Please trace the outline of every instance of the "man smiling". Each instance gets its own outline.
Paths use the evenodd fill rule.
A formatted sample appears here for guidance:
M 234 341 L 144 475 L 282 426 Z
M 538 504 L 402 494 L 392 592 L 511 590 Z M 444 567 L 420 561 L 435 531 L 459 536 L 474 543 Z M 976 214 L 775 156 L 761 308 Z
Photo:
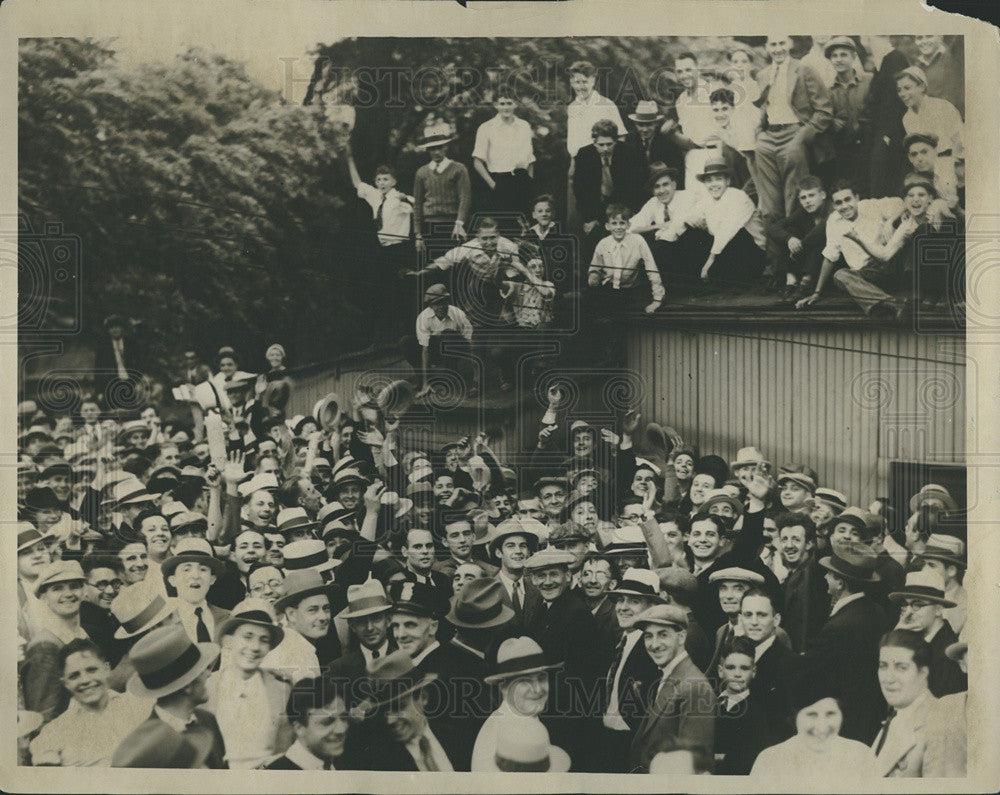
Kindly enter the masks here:
M 268 770 L 325 770 L 350 769 L 354 766 L 345 759 L 344 753 L 350 724 L 344 688 L 323 678 L 308 678 L 298 682 L 291 691 L 285 709 L 285 717 L 295 733 L 295 741 L 282 756 L 267 765 Z

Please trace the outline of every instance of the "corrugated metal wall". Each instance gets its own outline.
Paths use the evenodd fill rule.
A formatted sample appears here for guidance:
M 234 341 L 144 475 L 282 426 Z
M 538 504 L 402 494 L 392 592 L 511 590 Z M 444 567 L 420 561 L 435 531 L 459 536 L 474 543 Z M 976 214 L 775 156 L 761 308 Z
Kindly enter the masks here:
M 865 504 L 887 488 L 889 460 L 962 461 L 965 453 L 965 353 L 962 339 L 884 330 L 752 330 L 686 331 L 667 328 L 639 328 L 630 334 L 629 366 L 648 377 L 642 409 L 644 417 L 673 425 L 685 439 L 697 443 L 703 453 L 714 452 L 732 461 L 739 446 L 756 445 L 777 465 L 800 460 L 816 469 L 823 484 L 842 490 L 852 502 Z

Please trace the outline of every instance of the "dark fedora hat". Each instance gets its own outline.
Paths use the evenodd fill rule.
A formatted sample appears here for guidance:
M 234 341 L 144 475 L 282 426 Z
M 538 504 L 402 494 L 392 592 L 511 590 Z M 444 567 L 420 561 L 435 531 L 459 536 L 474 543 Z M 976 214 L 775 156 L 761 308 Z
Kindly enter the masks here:
M 503 586 L 499 580 L 482 578 L 468 583 L 455 599 L 451 610 L 445 618 L 456 627 L 474 629 L 482 629 L 500 626 L 510 621 L 515 615 L 514 611 L 503 603 Z
M 371 689 L 371 709 L 377 710 L 389 707 L 403 698 L 422 689 L 437 680 L 438 676 L 434 673 L 421 674 L 410 655 L 404 649 L 387 654 L 381 658 L 372 660 L 368 670 L 368 683 Z
M 706 162 L 701 173 L 697 175 L 697 179 L 704 182 L 710 177 L 716 175 L 721 175 L 729 177 L 731 181 L 734 177 L 732 170 L 722 158 L 712 159 Z
M 876 554 L 865 544 L 858 542 L 838 542 L 831 547 L 831 555 L 823 558 L 818 562 L 824 567 L 838 575 L 855 581 L 866 582 L 875 582 L 881 580 L 875 569 L 878 559 Z
M 661 177 L 668 176 L 676 183 L 679 179 L 679 172 L 674 168 L 669 166 L 662 162 L 657 162 L 650 165 L 649 170 L 649 176 L 647 181 L 647 185 L 650 190 Z

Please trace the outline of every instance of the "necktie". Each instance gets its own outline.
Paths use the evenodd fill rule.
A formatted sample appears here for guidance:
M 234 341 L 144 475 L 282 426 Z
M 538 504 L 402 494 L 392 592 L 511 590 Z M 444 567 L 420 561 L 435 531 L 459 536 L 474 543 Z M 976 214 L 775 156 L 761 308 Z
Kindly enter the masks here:
M 522 586 L 520 580 L 516 580 L 513 585 L 513 597 L 512 599 L 515 611 L 519 614 L 523 609 L 523 598 L 521 588 Z
M 372 657 L 373 659 L 377 659 L 380 657 L 380 653 L 378 649 L 374 649 L 373 651 L 372 649 Z
M 382 231 L 384 223 L 383 212 L 384 207 L 387 198 L 387 194 L 383 194 L 382 199 L 377 209 L 376 220 L 377 230 Z
M 334 769 L 331 761 L 326 761 L 323 766 L 324 771 L 325 770 L 330 770 Z
M 202 643 L 206 643 L 211 642 L 211 636 L 202 616 L 203 612 L 203 607 L 198 607 L 193 610 L 197 618 L 196 629 L 197 642 Z
M 611 197 L 613 190 L 613 183 L 610 168 L 611 154 L 602 155 L 601 188 L 601 194 L 603 198 L 607 199 Z
M 439 771 L 439 767 L 435 761 L 431 749 L 430 742 L 426 736 L 421 736 L 418 743 L 419 748 L 422 760 L 426 771 L 431 772 L 435 772 Z
M 615 653 L 613 662 L 609 670 L 607 681 L 607 690 L 608 704 L 610 701 L 614 685 L 615 674 L 622 661 L 627 636 L 623 633 L 615 648 Z
M 894 709 L 890 709 L 888 716 L 882 724 L 882 731 L 875 748 L 875 752 L 876 756 L 880 753 L 886 741 L 890 725 L 897 713 Z

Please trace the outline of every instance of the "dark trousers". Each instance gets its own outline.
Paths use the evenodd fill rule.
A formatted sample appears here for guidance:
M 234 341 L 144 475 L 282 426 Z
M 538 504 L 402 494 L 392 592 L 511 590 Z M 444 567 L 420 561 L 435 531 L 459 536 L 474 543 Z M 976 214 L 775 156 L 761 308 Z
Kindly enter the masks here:
M 737 288 L 752 284 L 758 281 L 764 265 L 764 253 L 756 244 L 749 232 L 744 228 L 738 231 L 716 258 L 709 275 L 710 286 L 723 289 Z
M 651 240 L 650 246 L 669 301 L 670 295 L 695 291 L 700 286 L 700 271 L 710 252 L 712 240 L 707 233 L 699 229 L 688 228 L 676 241 Z
M 429 343 L 429 370 L 435 369 L 456 372 L 468 387 L 478 382 L 478 373 L 473 356 L 472 346 L 458 331 L 446 331 L 439 335 L 432 336 Z M 402 342 L 402 351 L 405 358 L 418 374 L 422 371 L 422 348 L 413 334 L 404 338 Z
M 882 135 L 874 135 L 867 164 L 868 168 L 868 178 L 866 182 L 869 197 L 880 197 L 896 195 L 900 189 L 904 175 L 909 168 L 909 164 L 900 142 L 891 139 L 887 145 Z M 862 190 L 866 187 L 862 185 Z
M 900 279 L 896 271 L 882 263 L 872 263 L 858 270 L 852 270 L 847 267 L 842 268 L 834 273 L 833 279 L 842 289 L 849 293 L 866 315 L 870 314 L 873 309 L 880 304 L 894 309 L 900 300 L 889 293 L 901 288 Z
M 496 187 L 491 191 L 487 190 L 484 207 L 495 219 L 503 232 L 520 234 L 521 226 L 519 219 L 527 215 L 528 205 L 533 196 L 533 180 L 525 169 L 518 169 L 513 172 L 501 173 L 490 172 Z

